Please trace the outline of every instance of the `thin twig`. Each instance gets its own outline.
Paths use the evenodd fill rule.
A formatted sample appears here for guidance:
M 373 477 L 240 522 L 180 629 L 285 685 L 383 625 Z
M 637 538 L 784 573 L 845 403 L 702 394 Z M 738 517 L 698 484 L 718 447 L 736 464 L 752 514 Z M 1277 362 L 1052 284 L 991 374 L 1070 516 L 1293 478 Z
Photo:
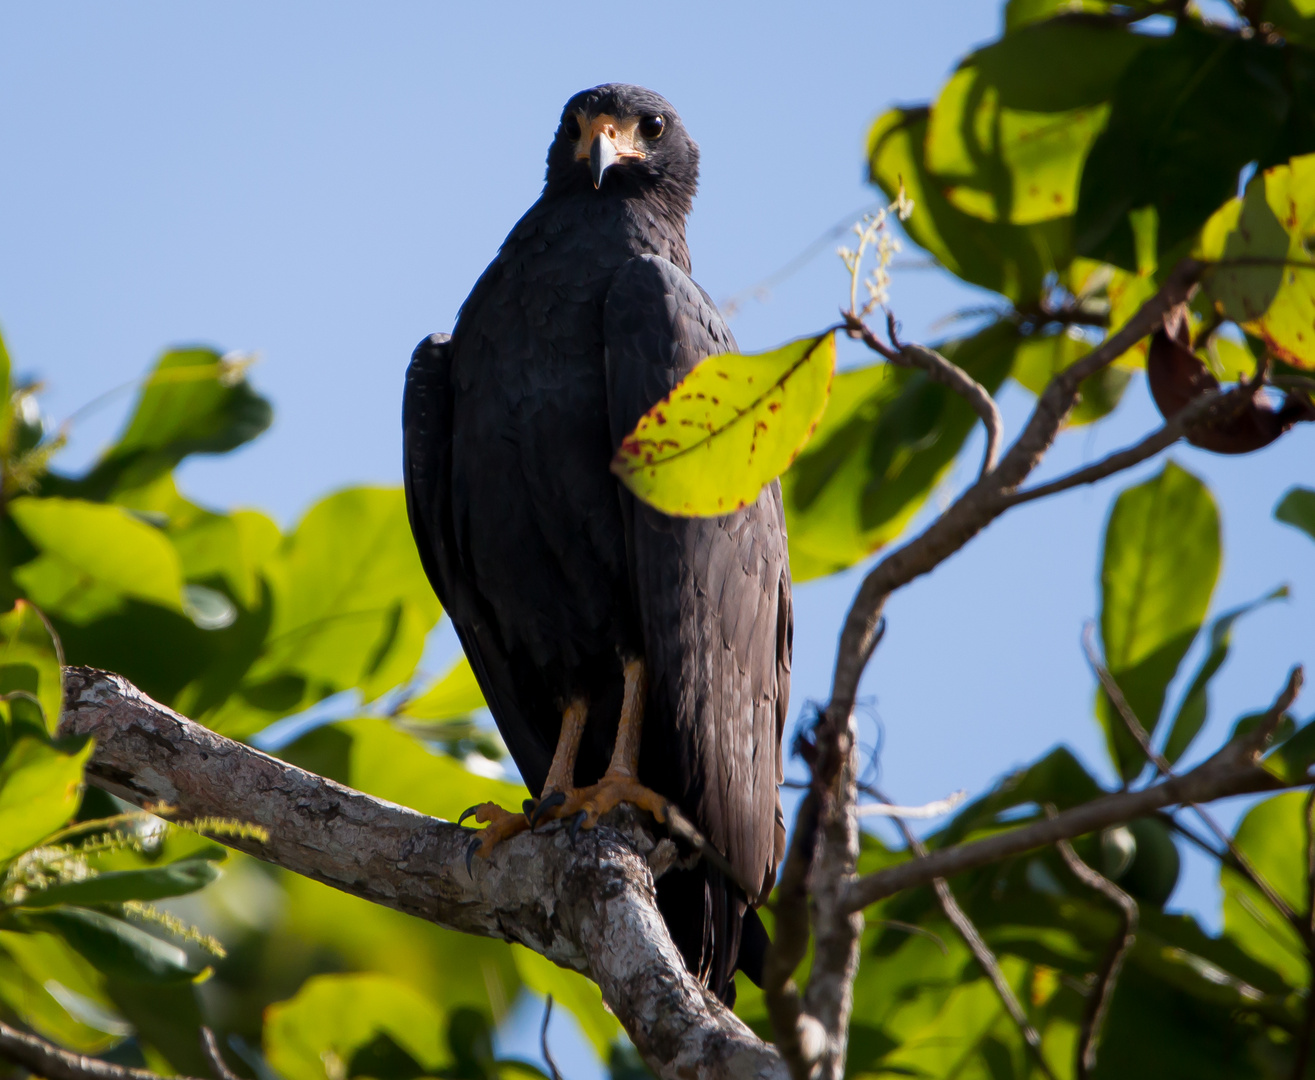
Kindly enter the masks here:
M 854 312 L 844 312 L 845 326 L 850 336 L 858 339 L 889 362 L 900 367 L 922 370 L 934 381 L 947 387 L 967 401 L 983 422 L 986 432 L 986 443 L 980 475 L 985 476 L 995 468 L 1004 434 L 1003 421 L 998 407 L 989 391 L 965 371 L 936 351 L 921 345 L 899 342 L 893 316 L 888 314 L 888 334 L 892 342 L 889 346 L 882 342 Z
M 553 996 L 549 993 L 545 999 L 545 1004 L 540 1031 L 540 1046 L 541 1054 L 548 1067 L 551 1080 L 562 1080 L 561 1074 L 556 1064 L 549 1047 L 547 1036 L 550 1019 L 553 1007 Z
M 122 1066 L 66 1051 L 39 1037 L 27 1034 L 0 1022 L 0 1055 L 47 1080 L 164 1080 L 159 1075 L 149 1071 Z M 171 1080 L 196 1080 L 196 1078 L 176 1077 Z
M 228 1067 L 223 1058 L 213 1032 L 208 1026 L 202 1026 L 200 1030 L 200 1042 L 202 1050 L 212 1070 L 215 1080 L 241 1080 L 238 1076 Z
M 1085 863 L 1077 854 L 1068 840 L 1061 840 L 1056 845 L 1069 870 L 1084 883 L 1110 899 L 1120 910 L 1122 925 L 1120 932 L 1112 939 L 1096 976 L 1096 982 L 1087 1001 L 1083 1019 L 1076 1071 L 1077 1080 L 1085 1080 L 1095 1068 L 1101 1032 L 1123 964 L 1135 941 L 1139 917 L 1138 904 L 1129 894 Z M 1046 808 L 1049 818 L 1057 815 L 1052 804 Z
M 1114 677 L 1102 662 L 1094 642 L 1094 623 L 1087 622 L 1081 639 L 1089 663 L 1119 716 L 1161 776 L 1171 779 L 1176 775 L 1168 761 L 1154 747 L 1148 733 L 1131 707 Z M 1302 923 L 1294 911 L 1252 864 L 1228 834 L 1203 807 L 1194 802 L 1184 803 L 1228 850 L 1238 870 L 1254 884 L 1268 900 L 1299 933 L 1304 933 Z M 1271 718 L 1269 713 L 1258 727 L 1272 732 L 1281 720 L 1281 711 Z
M 963 803 L 967 797 L 967 790 L 959 790 L 944 798 L 918 806 L 898 806 L 886 803 L 874 803 L 859 807 L 856 813 L 860 816 L 877 816 L 910 819 L 930 819 L 944 816 L 950 813 Z
M 1315 816 L 1315 787 L 1307 795 L 1304 815 L 1306 838 L 1307 870 L 1306 909 L 1303 935 L 1309 969 L 1315 972 Z M 1315 1034 L 1315 999 L 1308 993 L 1303 1023 L 1298 1037 L 1292 1072 L 1293 1080 L 1304 1080 L 1310 1056 L 1312 1038 Z
M 1281 790 L 1300 785 L 1284 783 L 1259 765 L 1261 742 L 1256 742 L 1255 732 L 1225 745 L 1205 762 L 1190 771 L 1138 790 L 1117 792 L 1062 811 L 1057 817 L 1001 832 L 981 840 L 951 846 L 930 853 L 926 859 L 913 859 L 856 879 L 848 890 L 847 904 L 858 910 L 896 893 L 931 882 L 937 877 L 950 877 L 1024 853 L 1155 813 L 1165 807 L 1257 792 Z M 1269 712 L 1281 714 L 1291 707 L 1303 682 L 1303 670 L 1297 666 Z
M 1012 988 L 1005 978 L 997 958 L 981 936 L 975 925 L 959 904 L 947 881 L 939 876 L 932 883 L 943 911 L 969 947 L 978 963 L 993 985 L 1002 1003 L 1020 1032 L 1041 1071 L 1051 1080 L 1057 1080 L 1044 1056 L 1040 1034 L 1029 1020 Z M 928 853 L 925 846 L 912 831 L 902 817 L 892 815 L 892 819 L 917 859 L 926 858 Z

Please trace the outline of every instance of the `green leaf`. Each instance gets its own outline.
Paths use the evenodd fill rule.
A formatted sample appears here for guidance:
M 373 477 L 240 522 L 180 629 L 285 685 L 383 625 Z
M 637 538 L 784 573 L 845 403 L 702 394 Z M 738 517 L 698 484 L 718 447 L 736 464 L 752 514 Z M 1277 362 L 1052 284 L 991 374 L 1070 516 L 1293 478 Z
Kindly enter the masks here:
M 1238 619 L 1266 603 L 1289 597 L 1289 589 L 1285 585 L 1250 603 L 1231 610 L 1218 618 L 1212 623 L 1209 634 L 1209 649 L 1180 704 L 1171 726 L 1162 754 L 1171 764 L 1179 760 L 1199 732 L 1207 717 L 1209 683 L 1227 659 L 1231 644 L 1232 629 Z
M 441 607 L 422 569 L 409 528 L 401 489 L 355 488 L 336 493 L 315 504 L 263 568 L 273 591 L 274 616 L 259 657 L 246 674 L 242 694 L 206 719 L 214 729 L 239 738 L 339 690 L 357 687 L 370 698 L 410 680 L 423 651 L 425 637 L 441 616 Z
M 211 861 L 203 859 L 188 859 L 157 868 L 131 871 L 112 871 L 82 880 L 55 884 L 46 889 L 27 893 L 20 904 L 26 908 L 49 907 L 64 904 L 82 906 L 119 903 L 131 900 L 149 901 L 185 895 L 199 890 L 218 878 L 221 872 Z
M 1077 252 L 1132 270 L 1139 268 L 1130 212 L 1153 207 L 1157 222 L 1157 250 L 1162 256 L 1180 250 L 1235 188 L 1239 171 L 1249 162 L 1265 158 L 1278 139 L 1291 102 L 1283 87 L 1283 52 L 1258 40 L 1216 34 L 1186 19 L 1179 19 L 1173 37 L 1152 43 L 1130 63 L 1115 92 L 1109 123 L 1092 148 L 1083 171 L 1074 229 Z
M 1315 44 L 1315 3 L 1310 0 L 1263 0 L 1263 22 L 1271 24 L 1289 43 L 1300 44 L 1310 47 Z
M 1122 493 L 1114 505 L 1106 530 L 1101 578 L 1102 589 L 1101 632 L 1107 665 L 1148 735 L 1154 735 L 1168 686 L 1200 628 L 1219 574 L 1221 554 L 1218 512 L 1209 490 L 1194 476 L 1169 461 L 1159 475 Z M 1144 754 L 1102 690 L 1097 695 L 1097 716 L 1104 728 L 1112 759 L 1126 781 L 1134 778 L 1146 762 Z
M 164 352 L 148 376 L 125 431 L 87 476 L 75 484 L 79 494 L 101 500 L 114 491 L 142 485 L 170 471 L 187 455 L 198 453 L 216 454 L 230 451 L 261 434 L 273 420 L 270 403 L 254 391 L 245 378 L 246 358 L 228 359 L 213 349 L 193 348 Z
M 1048 274 L 1063 270 L 1072 259 L 1071 226 L 1069 219 L 1057 219 L 1026 226 L 999 222 L 987 222 L 954 206 L 942 193 L 943 181 L 927 168 L 924 155 L 930 111 L 926 108 L 892 109 L 876 119 L 868 138 L 869 179 L 893 201 L 901 186 L 916 205 L 904 228 L 909 237 L 952 273 L 970 283 L 1003 294 L 1018 306 L 1036 302 L 1041 297 Z
M 105 991 L 104 980 L 100 973 L 60 937 L 46 933 L 0 931 L 0 1001 L 39 1035 L 81 1053 L 99 1053 L 132 1032 L 126 1023 Z
M 1262 801 L 1245 814 L 1233 840 L 1253 867 L 1298 915 L 1305 914 L 1306 877 L 1305 792 L 1292 792 Z M 1220 869 L 1220 884 L 1224 894 L 1223 909 L 1224 931 L 1242 950 L 1281 974 L 1291 987 L 1301 989 L 1310 983 L 1305 949 L 1298 933 L 1249 881 L 1225 865 Z
M 1222 262 L 1205 277 L 1205 285 L 1226 315 L 1263 340 L 1271 354 L 1298 367 L 1315 368 L 1315 256 L 1310 245 L 1315 236 L 1315 153 L 1260 172 L 1249 182 L 1243 198 L 1230 200 L 1210 218 L 1202 230 L 1199 253 L 1204 260 Z
M 47 612 L 67 615 L 77 610 L 80 590 L 95 588 L 117 597 L 138 599 L 176 611 L 182 612 L 182 575 L 178 555 L 163 533 L 122 508 L 75 499 L 21 497 L 10 503 L 7 509 L 29 540 L 42 554 L 38 559 L 14 570 L 14 577 L 24 586 L 30 599 Z
M 59 907 L 27 911 L 22 916 L 23 923 L 32 928 L 58 934 L 103 973 L 135 983 L 165 983 L 190 982 L 204 973 L 191 966 L 183 950 L 120 919 L 102 912 L 79 907 Z
M 1315 490 L 1295 486 L 1287 492 L 1275 510 L 1275 517 L 1279 520 L 1301 529 L 1315 540 Z
M 62 706 L 62 679 L 58 642 L 36 608 L 26 600 L 16 600 L 13 611 L 0 616 L 0 694 L 26 693 L 34 696 L 39 703 L 46 731 L 52 735 L 57 727 Z M 8 709 L 13 710 L 16 703 L 10 701 Z
M 444 1014 L 429 1000 L 399 980 L 376 974 L 319 975 L 308 980 L 291 1000 L 273 1004 L 267 1009 L 263 1039 L 265 1055 L 271 1068 L 286 1080 L 314 1080 L 349 1075 L 348 1067 L 357 1053 L 384 1034 L 429 1074 L 437 1077 L 452 1058 L 441 1037 L 446 1026 Z
M 94 748 L 89 741 L 77 751 L 67 753 L 34 738 L 20 738 L 0 764 L 0 866 L 37 844 L 67 822 L 76 811 L 80 800 L 84 765 Z
M 730 512 L 755 502 L 763 488 L 788 468 L 815 430 L 827 402 L 835 363 L 834 335 L 829 334 L 798 340 L 771 352 L 750 355 L 722 354 L 707 357 L 641 418 L 633 431 L 624 438 L 612 461 L 612 470 L 636 496 L 670 515 L 711 516 Z
M 450 667 L 448 671 L 415 697 L 409 699 L 398 709 L 398 715 L 421 721 L 441 721 L 464 717 L 485 707 L 485 701 L 467 657 L 463 656 Z
M 1097 15 L 1107 14 L 1116 7 L 1136 12 L 1140 12 L 1159 7 L 1155 0 L 1134 0 L 1130 2 L 1111 2 L 1107 0 L 1008 0 L 1005 6 L 1005 33 L 1012 33 L 1027 26 L 1052 18 L 1082 14 Z
M 964 400 L 919 372 L 878 365 L 836 375 L 830 401 L 812 440 L 782 480 L 793 579 L 798 582 L 838 571 L 862 560 L 900 534 L 949 469 L 979 418 Z M 969 338 L 940 345 L 940 351 L 993 392 L 1001 384 L 1011 364 L 1019 331 L 1009 322 L 999 322 Z
M 926 138 L 925 165 L 941 182 L 945 198 L 959 210 L 985 221 L 1029 225 L 1073 215 L 1082 165 L 1109 112 L 1108 101 L 1124 69 L 1152 40 L 1110 23 L 1060 20 L 1024 28 L 968 56 L 944 87 L 932 109 Z
M 12 364 L 3 335 L 0 335 L 0 456 L 7 460 L 10 449 L 10 428 L 12 420 L 11 389 L 12 385 Z

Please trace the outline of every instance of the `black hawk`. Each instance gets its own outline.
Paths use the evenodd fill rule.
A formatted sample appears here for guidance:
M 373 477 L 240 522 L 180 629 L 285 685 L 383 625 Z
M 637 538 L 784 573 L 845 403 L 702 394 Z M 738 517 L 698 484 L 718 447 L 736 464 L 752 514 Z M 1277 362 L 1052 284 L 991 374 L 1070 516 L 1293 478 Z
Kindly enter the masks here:
M 608 469 L 615 450 L 640 417 L 706 356 L 737 349 L 732 335 L 709 296 L 691 279 L 685 224 L 697 186 L 698 150 L 670 103 L 650 90 L 607 84 L 578 94 L 567 103 L 548 153 L 544 192 L 514 227 L 460 309 L 453 333 L 422 340 L 408 368 L 404 405 L 404 472 L 411 525 L 426 572 L 455 627 L 504 740 L 536 802 L 516 814 L 486 803 L 475 816 L 489 825 L 472 842 L 481 852 L 539 820 L 564 817 L 587 828 L 618 802 L 636 803 L 662 820 L 668 801 L 678 807 L 727 859 L 734 877 L 703 861 L 660 877 L 657 902 L 689 969 L 724 1000 L 732 999 L 734 970 L 757 976 L 766 939 L 752 908 L 767 898 L 785 845 L 779 788 L 791 658 L 792 604 L 782 500 L 776 482 L 738 512 L 710 518 L 669 517 L 634 499 Z

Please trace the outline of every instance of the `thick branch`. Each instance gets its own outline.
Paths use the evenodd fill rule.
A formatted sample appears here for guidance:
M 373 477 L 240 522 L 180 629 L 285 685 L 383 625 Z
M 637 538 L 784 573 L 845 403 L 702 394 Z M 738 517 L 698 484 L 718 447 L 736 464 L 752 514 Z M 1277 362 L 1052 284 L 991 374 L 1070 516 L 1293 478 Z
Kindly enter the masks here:
M 1249 738 L 1230 743 L 1195 769 L 1139 790 L 1112 794 L 1069 809 L 1052 818 L 980 840 L 931 852 L 926 858 L 911 860 L 856 880 L 849 886 L 847 904 L 854 911 L 909 888 L 929 884 L 937 877 L 952 877 L 1008 858 L 1151 814 L 1167 806 L 1209 801 L 1233 795 L 1275 790 L 1287 786 L 1259 765 L 1261 742 Z M 1280 716 L 1291 705 L 1301 684 L 1302 670 L 1295 667 L 1285 689 L 1270 710 Z
M 252 822 L 269 830 L 269 843 L 222 837 L 225 843 L 335 888 L 461 932 L 519 942 L 559 964 L 589 974 L 649 1065 L 662 1077 L 785 1077 L 783 1060 L 699 985 L 686 970 L 655 905 L 652 874 L 642 852 L 655 848 L 646 832 L 603 827 L 581 834 L 573 847 L 564 830 L 524 834 L 504 843 L 467 873 L 464 855 L 471 831 L 363 794 L 222 737 L 152 701 L 121 677 L 87 668 L 66 669 L 66 703 L 59 733 L 95 736 L 96 748 L 86 771 L 90 781 L 139 806 L 168 802 L 182 819 L 216 816 Z

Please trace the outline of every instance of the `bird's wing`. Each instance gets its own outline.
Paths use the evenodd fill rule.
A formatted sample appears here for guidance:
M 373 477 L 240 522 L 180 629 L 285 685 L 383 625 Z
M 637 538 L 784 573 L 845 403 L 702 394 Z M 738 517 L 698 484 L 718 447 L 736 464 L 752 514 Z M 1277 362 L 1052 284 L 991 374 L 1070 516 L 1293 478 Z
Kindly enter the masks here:
M 779 483 L 765 487 L 755 503 L 729 515 L 709 518 L 671 518 L 623 493 L 632 588 L 642 626 L 650 681 L 641 766 L 647 782 L 677 800 L 732 864 L 755 904 L 767 896 L 783 851 L 785 834 L 779 799 L 782 735 L 788 705 L 792 618 L 786 535 Z M 614 447 L 642 416 L 705 356 L 736 349 L 733 337 L 712 301 L 685 273 L 663 258 L 645 255 L 631 260 L 616 274 L 606 301 L 605 333 L 609 412 Z
M 424 570 L 450 617 L 486 699 L 498 722 L 500 731 L 523 775 L 546 775 L 553 752 L 527 718 L 527 709 L 516 689 L 522 684 L 492 629 L 492 621 L 463 564 L 453 530 L 451 500 L 453 391 L 451 377 L 450 335 L 435 333 L 418 344 L 407 371 L 403 405 L 403 475 L 409 519 Z

